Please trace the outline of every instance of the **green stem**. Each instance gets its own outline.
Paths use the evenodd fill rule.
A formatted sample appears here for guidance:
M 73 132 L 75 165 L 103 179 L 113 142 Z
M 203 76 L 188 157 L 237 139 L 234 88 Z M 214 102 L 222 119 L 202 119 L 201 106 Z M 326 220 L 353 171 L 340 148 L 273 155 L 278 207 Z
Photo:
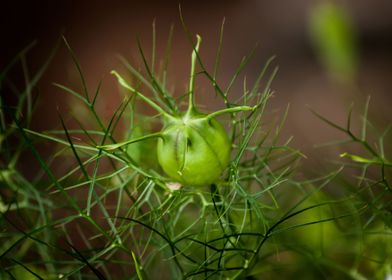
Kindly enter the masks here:
M 257 108 L 249 106 L 248 106 L 238 106 L 236 107 L 228 108 L 217 111 L 212 113 L 206 116 L 208 117 L 205 118 L 212 119 L 210 118 L 215 118 L 216 116 L 228 113 L 233 113 L 241 111 L 253 111 Z
M 200 45 L 201 41 L 201 37 L 198 35 L 196 35 L 197 40 L 196 45 L 193 50 L 192 54 L 191 63 L 191 73 L 189 85 L 189 96 L 188 113 L 192 112 L 194 109 L 194 89 L 195 83 L 194 83 L 196 64 L 196 59 L 198 55 Z
M 99 149 L 109 150 L 113 150 L 129 144 L 135 143 L 141 141 L 152 138 L 161 137 L 161 138 L 163 137 L 160 131 L 159 133 L 155 133 L 132 139 L 129 140 L 124 142 L 114 144 L 99 146 L 95 147 Z
M 138 96 L 144 101 L 150 105 L 153 108 L 164 116 L 170 119 L 174 118 L 173 117 L 165 111 L 154 102 L 152 100 L 145 96 L 141 93 L 128 84 L 121 76 L 122 75 L 118 74 L 115 70 L 112 70 L 111 73 L 117 77 L 118 81 L 122 86 Z
M 392 162 L 390 162 L 384 159 L 379 157 L 371 159 L 366 158 L 356 155 L 350 154 L 346 152 L 340 155 L 340 157 L 344 157 L 349 158 L 353 161 L 355 162 L 367 164 L 373 164 L 380 165 L 388 167 L 392 167 Z

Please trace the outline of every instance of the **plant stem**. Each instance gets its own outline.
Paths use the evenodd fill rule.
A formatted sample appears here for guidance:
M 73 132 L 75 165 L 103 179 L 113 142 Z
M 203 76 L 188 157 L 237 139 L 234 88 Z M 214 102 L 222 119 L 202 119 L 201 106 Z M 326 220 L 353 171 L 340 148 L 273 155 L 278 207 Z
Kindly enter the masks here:
M 194 86 L 195 86 L 194 82 L 196 65 L 196 59 L 198 55 L 200 45 L 201 41 L 201 37 L 198 35 L 196 35 L 197 40 L 196 45 L 193 50 L 191 60 L 191 72 L 189 86 L 189 95 L 188 112 L 186 113 L 190 114 L 193 110 L 194 112 Z
M 233 107 L 220 110 L 212 113 L 207 116 L 206 118 L 209 119 L 216 117 L 216 116 L 228 113 L 233 113 L 241 111 L 251 111 L 255 110 L 255 107 L 247 106 L 236 106 L 238 107 Z
M 122 86 L 138 96 L 144 101 L 148 104 L 158 112 L 162 114 L 164 116 L 169 119 L 172 119 L 173 117 L 165 111 L 154 102 L 150 99 L 145 96 L 141 93 L 128 84 L 121 76 L 121 75 L 116 72 L 117 71 L 112 70 L 111 73 L 112 74 L 116 76 L 119 82 Z
M 140 137 L 128 140 L 128 141 L 123 142 L 114 144 L 99 146 L 97 146 L 98 149 L 113 150 L 129 144 L 135 143 L 141 141 L 152 138 L 162 137 L 162 133 L 158 132 L 159 133 L 154 133 L 150 134 Z

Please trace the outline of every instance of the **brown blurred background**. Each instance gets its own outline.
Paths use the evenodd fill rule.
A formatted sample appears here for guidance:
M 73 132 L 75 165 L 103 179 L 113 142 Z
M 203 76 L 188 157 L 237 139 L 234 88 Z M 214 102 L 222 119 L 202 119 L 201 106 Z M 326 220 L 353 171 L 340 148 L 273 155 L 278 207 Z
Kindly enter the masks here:
M 332 1 L 349 18 L 356 55 L 354 76 L 348 80 L 339 78 L 329 73 L 312 39 L 312 17 L 318 16 L 315 9 L 328 1 L 301 0 L 293 1 L 233 0 L 229 1 L 180 1 L 185 20 L 190 30 L 202 36 L 201 54 L 208 68 L 212 69 L 218 42 L 219 31 L 223 18 L 225 18 L 225 31 L 221 65 L 219 78 L 225 83 L 233 74 L 243 56 L 249 53 L 258 41 L 259 45 L 246 72 L 247 79 L 252 81 L 270 56 L 276 55 L 275 64 L 280 67 L 272 87 L 276 93 L 269 108 L 283 113 L 289 103 L 289 116 L 285 126 L 283 139 L 294 135 L 293 146 L 300 149 L 310 157 L 305 162 L 305 166 L 322 157 L 323 151 L 314 152 L 313 145 L 332 140 L 341 139 L 344 135 L 320 121 L 309 111 L 308 106 L 333 121 L 344 124 L 350 104 L 354 102 L 354 112 L 361 113 L 367 96 L 371 95 L 370 109 L 380 128 L 391 123 L 392 94 L 392 2 L 388 0 L 367 1 L 361 0 Z M 38 42 L 28 56 L 28 63 L 32 73 L 43 63 L 63 33 L 80 61 L 90 90 L 94 91 L 99 81 L 103 80 L 101 109 L 108 117 L 119 102 L 117 83 L 108 72 L 119 65 L 116 54 L 121 54 L 133 61 L 139 61 L 136 40 L 139 35 L 147 54 L 151 51 L 152 21 L 156 23 L 158 57 L 165 45 L 171 24 L 175 24 L 170 79 L 178 95 L 184 90 L 188 80 L 191 48 L 179 20 L 179 1 L 16 1 L 2 5 L 0 21 L 2 28 L 0 66 L 4 66 L 24 47 L 34 40 Z M 65 112 L 72 109 L 67 95 L 50 83 L 57 82 L 75 89 L 80 88 L 80 82 L 71 57 L 62 43 L 51 65 L 38 86 L 42 98 L 38 106 L 39 113 L 34 120 L 35 129 L 42 130 L 58 125 L 56 107 Z M 199 99 L 202 103 L 215 101 L 213 96 L 201 83 Z M 240 81 L 235 90 L 240 90 L 243 85 Z M 219 103 L 211 105 L 218 107 Z

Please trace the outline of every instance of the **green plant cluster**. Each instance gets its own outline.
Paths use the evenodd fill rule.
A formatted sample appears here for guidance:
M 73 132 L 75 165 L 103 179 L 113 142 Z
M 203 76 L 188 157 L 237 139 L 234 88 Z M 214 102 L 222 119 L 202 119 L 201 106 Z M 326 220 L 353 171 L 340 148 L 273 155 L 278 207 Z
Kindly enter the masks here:
M 37 132 L 29 127 L 35 113 L 33 101 L 35 87 L 50 60 L 32 78 L 26 66 L 26 49 L 0 73 L 0 91 L 7 93 L 13 89 L 18 97 L 17 105 L 13 106 L 1 94 L 0 129 L 0 199 L 0 279 L 287 279 L 384 279 L 392 274 L 391 160 L 384 148 L 389 131 L 379 135 L 377 146 L 368 142 L 366 132 L 370 124 L 365 112 L 361 136 L 351 131 L 351 112 L 345 128 L 319 117 L 348 136 L 350 142 L 358 144 L 364 149 L 363 154 L 343 153 L 350 161 L 317 179 L 300 180 L 298 164 L 303 154 L 290 147 L 291 138 L 283 142 L 280 137 L 287 111 L 279 122 L 267 109 L 268 101 L 272 97 L 271 84 L 277 69 L 271 69 L 272 59 L 265 64 L 253 84 L 244 79 L 242 95 L 234 94 L 232 90 L 242 77 L 251 55 L 244 57 L 227 85 L 220 85 L 218 76 L 223 33 L 223 25 L 213 71 L 208 71 L 192 35 L 189 36 L 193 52 L 190 89 L 176 98 L 169 90 L 167 77 L 171 44 L 169 39 L 161 67 L 156 66 L 156 49 L 149 58 L 138 43 L 144 70 L 140 70 L 123 58 L 124 74 L 115 73 L 121 84 L 129 89 L 109 120 L 103 118 L 98 108 L 105 98 L 99 84 L 94 92 L 88 89 L 81 68 L 69 44 L 64 40 L 79 72 L 82 86 L 80 91 L 61 84 L 54 84 L 86 109 L 88 117 L 82 120 L 78 115 L 72 116 L 73 127 L 68 119 L 59 114 L 60 129 Z M 157 134 L 162 126 L 162 112 L 167 111 L 179 116 L 184 98 L 189 97 L 193 107 L 194 80 L 205 77 L 224 107 L 219 114 L 208 112 L 223 124 L 231 144 L 230 162 L 214 182 L 195 186 L 166 175 L 156 157 Z M 25 84 L 14 86 L 8 76 L 9 69 L 18 67 L 21 62 Z M 159 115 L 145 115 L 139 108 L 147 103 L 158 108 Z M 358 181 L 346 176 L 343 171 L 351 168 L 360 171 Z M 39 173 L 26 175 L 22 166 L 37 166 Z M 51 149 L 50 157 L 43 157 L 41 149 Z M 331 193 L 330 188 L 339 188 L 339 194 Z

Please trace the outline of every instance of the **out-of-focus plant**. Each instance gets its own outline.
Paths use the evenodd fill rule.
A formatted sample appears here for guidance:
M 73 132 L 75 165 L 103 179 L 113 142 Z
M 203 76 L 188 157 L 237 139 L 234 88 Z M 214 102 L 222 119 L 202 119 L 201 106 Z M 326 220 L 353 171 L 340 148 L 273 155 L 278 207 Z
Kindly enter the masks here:
M 349 112 L 346 125 L 342 126 L 332 122 L 322 116 L 315 114 L 328 124 L 340 131 L 346 135 L 346 139 L 338 142 L 342 148 L 352 150 L 341 153 L 341 157 L 348 160 L 344 163 L 347 169 L 351 171 L 348 175 L 341 177 L 341 190 L 345 189 L 344 195 L 353 197 L 354 207 L 361 208 L 361 213 L 357 218 L 360 224 L 359 229 L 351 233 L 360 237 L 364 242 L 358 250 L 357 267 L 361 267 L 363 271 L 375 271 L 374 276 L 378 279 L 387 279 L 392 273 L 392 194 L 392 175 L 391 148 L 389 144 L 392 140 L 391 129 L 391 124 L 380 133 L 368 118 L 369 98 L 366 104 L 364 112 L 362 115 L 362 124 L 360 132 L 356 132 L 352 127 L 352 110 Z
M 353 26 L 351 18 L 344 8 L 333 1 L 321 1 L 312 8 L 309 18 L 309 30 L 311 39 L 316 53 L 325 67 L 331 78 L 341 82 L 351 83 L 355 77 L 358 65 L 358 54 L 355 30 Z
M 44 227 L 35 238 L 39 238 L 43 242 L 50 242 L 54 239 L 49 231 L 45 230 L 45 225 L 51 222 L 52 214 L 48 209 L 52 209 L 53 203 L 44 191 L 39 182 L 45 174 L 44 170 L 38 172 L 34 178 L 27 178 L 22 170 L 26 162 L 25 158 L 29 156 L 29 148 L 30 142 L 26 141 L 25 135 L 20 128 L 29 128 L 33 117 L 34 105 L 33 99 L 36 93 L 36 86 L 50 63 L 56 51 L 56 47 L 46 61 L 35 74 L 30 73 L 27 64 L 27 56 L 36 43 L 34 42 L 21 51 L 13 60 L 0 71 L 0 207 L 0 279 L 13 279 L 36 279 L 39 273 L 42 278 L 55 271 L 53 265 L 49 261 L 44 267 L 39 267 L 34 263 L 28 264 L 21 260 L 28 251 L 34 251 L 37 258 L 46 259 L 50 256 L 50 249 L 46 246 L 36 246 L 31 239 L 24 242 L 26 235 L 25 231 L 35 227 Z M 10 255 L 4 260 L 3 258 L 15 245 L 23 243 L 19 250 Z M 10 73 L 16 69 L 20 75 L 11 77 Z

